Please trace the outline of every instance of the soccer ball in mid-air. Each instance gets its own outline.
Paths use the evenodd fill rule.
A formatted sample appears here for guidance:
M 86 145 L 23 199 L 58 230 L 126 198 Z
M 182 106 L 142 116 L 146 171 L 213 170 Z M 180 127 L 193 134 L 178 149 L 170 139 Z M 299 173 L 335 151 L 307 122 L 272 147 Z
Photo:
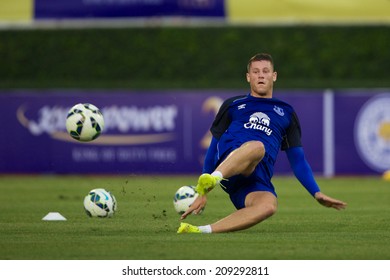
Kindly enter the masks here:
M 176 192 L 173 201 L 174 207 L 176 212 L 180 214 L 183 214 L 192 204 L 198 196 L 198 194 L 195 190 L 195 187 L 191 186 L 181 186 Z
M 93 217 L 112 217 L 117 209 L 117 203 L 115 198 L 113 194 L 106 190 L 101 188 L 97 189 L 92 189 L 84 199 L 84 208 L 88 216 Z
M 104 119 L 102 114 L 98 108 L 92 104 L 86 103 L 83 104 L 79 103 L 74 106 L 69 110 L 66 121 L 66 126 L 67 130 L 71 137 L 79 141 L 87 142 L 95 139 L 99 137 L 103 130 L 104 126 Z

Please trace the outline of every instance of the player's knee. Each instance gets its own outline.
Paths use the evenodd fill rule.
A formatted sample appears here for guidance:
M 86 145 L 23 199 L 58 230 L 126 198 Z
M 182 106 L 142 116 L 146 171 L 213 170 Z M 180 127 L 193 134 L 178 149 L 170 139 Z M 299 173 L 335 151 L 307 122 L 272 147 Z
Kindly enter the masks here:
M 270 217 L 275 214 L 277 210 L 277 206 L 273 204 L 266 204 L 268 205 L 263 205 L 259 206 L 259 209 L 254 209 L 254 210 L 256 214 L 254 218 L 254 223 L 258 223 Z
M 256 157 L 259 161 L 263 158 L 265 153 L 265 149 L 264 144 L 260 141 L 251 141 L 246 143 L 251 146 L 250 147 L 250 148 L 252 152 L 252 155 Z
M 265 213 L 268 216 L 266 217 L 270 217 L 275 214 L 277 210 L 277 206 L 273 204 L 270 204 L 266 206 Z

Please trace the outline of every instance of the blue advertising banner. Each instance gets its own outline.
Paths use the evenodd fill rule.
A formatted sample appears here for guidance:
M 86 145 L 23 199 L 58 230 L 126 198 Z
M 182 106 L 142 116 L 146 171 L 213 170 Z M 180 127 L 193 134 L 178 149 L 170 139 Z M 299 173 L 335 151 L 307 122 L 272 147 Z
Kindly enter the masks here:
M 7 173 L 111 173 L 200 173 L 204 155 L 210 141 L 209 127 L 223 100 L 231 96 L 244 94 L 240 92 L 204 91 L 155 92 L 87 91 L 47 91 L 43 92 L 20 91 L 0 94 L 0 107 L 5 117 L 0 120 L 4 133 L 0 140 L 0 173 Z M 92 103 L 101 109 L 105 119 L 105 131 L 97 140 L 87 143 L 78 142 L 68 135 L 65 128 L 65 121 L 68 110 L 77 103 Z M 314 94 L 307 99 L 313 105 L 305 109 L 306 114 L 311 114 L 310 118 L 302 117 L 302 125 L 309 134 L 303 139 L 309 143 L 306 148 L 309 158 L 313 158 L 313 170 L 320 172 L 322 168 L 321 138 L 321 96 Z M 299 100 L 306 96 L 291 92 L 287 95 L 282 93 L 279 97 L 293 104 L 299 105 Z M 282 172 L 289 172 L 290 169 L 283 155 L 276 169 Z M 312 141 L 310 134 L 316 135 L 319 141 Z
M 201 98 L 196 94 L 190 95 L 170 93 L 87 92 L 56 92 L 39 93 L 35 92 L 22 92 L 0 95 L 2 109 L 6 109 L 3 129 L 8 132 L 2 137 L 0 168 L 2 172 L 94 173 L 137 173 L 142 172 L 169 173 L 199 172 L 200 158 L 203 149 L 200 145 L 200 141 L 207 132 L 210 119 L 214 116 L 201 112 L 202 105 L 207 101 L 207 97 Z M 95 141 L 87 143 L 79 142 L 70 138 L 65 129 L 66 112 L 76 103 L 92 103 L 101 109 L 105 119 L 105 129 L 103 135 Z
M 363 174 L 372 173 L 373 171 L 381 173 L 390 169 L 390 92 L 379 90 L 374 90 L 370 91 L 364 90 L 351 90 L 349 91 L 335 92 L 334 112 L 335 126 L 335 141 L 336 145 L 335 156 L 335 168 L 338 173 L 345 174 Z
M 243 91 L 115 91 L 85 91 L 73 90 L 35 91 L 20 91 L 0 92 L 0 100 L 2 136 L 0 140 L 0 173 L 107 174 L 199 174 L 202 169 L 203 159 L 211 138 L 209 128 L 223 100 L 230 97 L 247 93 Z M 339 91 L 325 93 L 319 90 L 301 91 L 284 90 L 275 92 L 275 97 L 290 103 L 295 109 L 300 119 L 302 130 L 302 141 L 306 157 L 315 173 L 324 175 L 359 174 L 376 174 L 390 169 L 390 93 L 375 91 Z M 77 103 L 92 103 L 101 109 L 105 120 L 105 128 L 103 133 L 97 140 L 86 143 L 76 141 L 69 136 L 65 128 L 65 121 L 68 110 Z M 275 168 L 276 174 L 292 174 L 285 152 L 280 152 Z
M 155 17 L 175 17 L 179 16 L 188 17 L 224 17 L 225 13 L 224 0 L 205 0 L 201 1 L 195 0 L 55 0 L 35 0 L 34 13 L 36 19 L 55 19 L 78 18 L 102 18 Z

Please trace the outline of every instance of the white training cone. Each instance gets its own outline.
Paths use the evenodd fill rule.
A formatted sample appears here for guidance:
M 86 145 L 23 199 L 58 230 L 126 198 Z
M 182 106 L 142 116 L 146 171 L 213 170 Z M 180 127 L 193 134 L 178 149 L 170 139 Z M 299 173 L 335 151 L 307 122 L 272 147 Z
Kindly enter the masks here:
M 42 218 L 42 220 L 49 221 L 66 221 L 66 218 L 63 216 L 58 212 L 49 212 L 46 216 Z

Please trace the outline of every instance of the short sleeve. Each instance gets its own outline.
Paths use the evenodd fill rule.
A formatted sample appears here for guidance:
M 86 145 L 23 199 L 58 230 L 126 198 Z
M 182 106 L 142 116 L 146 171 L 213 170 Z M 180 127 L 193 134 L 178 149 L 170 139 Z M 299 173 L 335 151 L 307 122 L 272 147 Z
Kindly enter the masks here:
M 212 134 L 216 139 L 220 139 L 222 135 L 228 128 L 231 122 L 231 119 L 229 115 L 229 110 L 230 104 L 238 97 L 233 97 L 235 98 L 230 98 L 224 101 L 219 110 L 214 120 L 210 129 L 210 130 Z
M 282 151 L 292 147 L 300 147 L 302 146 L 301 139 L 301 128 L 299 120 L 297 114 L 293 112 L 291 117 L 291 121 L 289 126 L 287 129 L 286 134 L 283 138 L 281 147 Z

